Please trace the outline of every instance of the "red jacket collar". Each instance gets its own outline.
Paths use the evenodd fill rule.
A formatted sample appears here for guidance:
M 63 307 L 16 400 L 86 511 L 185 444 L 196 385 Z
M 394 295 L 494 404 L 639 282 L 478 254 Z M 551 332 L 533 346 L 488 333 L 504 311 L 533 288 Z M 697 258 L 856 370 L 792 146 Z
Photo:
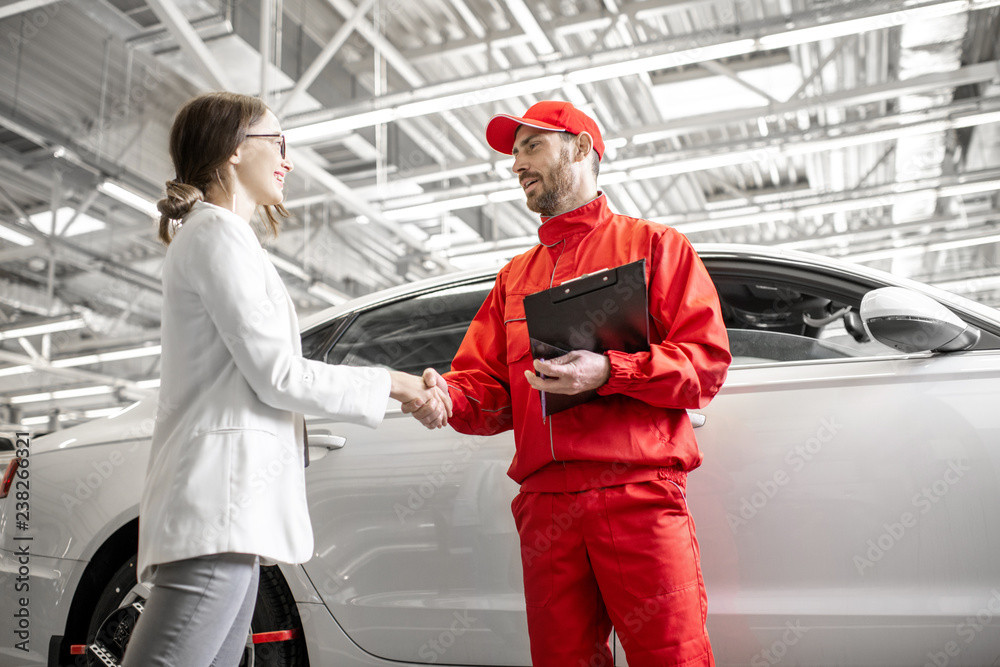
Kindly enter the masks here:
M 543 245 L 550 246 L 571 236 L 589 232 L 607 220 L 613 215 L 607 205 L 606 198 L 603 192 L 599 192 L 596 198 L 577 208 L 553 217 L 542 217 L 542 224 L 538 231 L 539 240 Z

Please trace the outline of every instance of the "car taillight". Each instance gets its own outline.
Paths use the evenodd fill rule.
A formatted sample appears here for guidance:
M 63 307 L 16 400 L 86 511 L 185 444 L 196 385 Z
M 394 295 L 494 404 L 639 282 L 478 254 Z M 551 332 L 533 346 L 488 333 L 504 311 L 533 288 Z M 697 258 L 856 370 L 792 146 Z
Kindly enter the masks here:
M 13 458 L 8 464 L 2 479 L 2 484 L 0 484 L 0 500 L 7 497 L 14 478 L 15 474 L 18 469 L 21 459 L 19 458 Z

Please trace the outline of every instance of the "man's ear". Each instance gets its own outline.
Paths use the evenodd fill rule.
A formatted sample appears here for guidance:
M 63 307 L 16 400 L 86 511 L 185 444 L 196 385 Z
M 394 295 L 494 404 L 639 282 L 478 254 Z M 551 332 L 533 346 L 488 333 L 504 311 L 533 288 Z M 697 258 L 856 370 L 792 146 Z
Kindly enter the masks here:
M 585 131 L 578 134 L 575 141 L 578 151 L 575 161 L 581 161 L 589 158 L 591 151 L 594 150 L 593 145 L 593 137 L 587 132 Z

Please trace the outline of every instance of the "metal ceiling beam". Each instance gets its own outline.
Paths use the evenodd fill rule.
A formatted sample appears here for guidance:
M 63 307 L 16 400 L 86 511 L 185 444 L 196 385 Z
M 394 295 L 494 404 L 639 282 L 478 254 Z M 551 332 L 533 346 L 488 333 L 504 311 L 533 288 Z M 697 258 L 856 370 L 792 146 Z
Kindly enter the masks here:
M 809 233 L 807 238 L 788 240 L 762 241 L 760 245 L 764 245 L 811 252 L 820 252 L 824 249 L 839 247 L 841 242 L 848 242 L 852 249 L 859 244 L 870 244 L 884 246 L 891 239 L 902 235 L 931 233 L 939 231 L 952 231 L 977 227 L 987 223 L 1000 221 L 1000 213 L 992 211 L 978 213 L 924 218 L 903 223 L 892 223 L 844 232 L 820 233 Z
M 814 154 L 876 142 L 894 140 L 899 137 L 996 122 L 1000 111 L 1000 98 L 964 100 L 920 114 L 894 114 L 840 125 L 831 132 L 829 128 L 820 128 L 805 135 L 798 133 L 770 136 L 765 139 L 732 141 L 703 145 L 687 150 L 662 153 L 612 162 L 604 167 L 598 181 L 600 187 L 626 181 L 633 182 L 749 163 Z M 435 210 L 455 210 L 478 207 L 477 198 L 488 197 L 491 201 L 516 199 L 521 196 L 515 179 L 510 178 L 502 181 L 493 181 L 412 197 L 399 197 L 392 201 L 393 207 L 385 211 L 397 220 L 401 210 L 413 207 L 418 214 L 424 205 L 454 203 L 454 208 L 435 206 Z M 668 224 L 687 221 L 685 213 L 659 220 Z
M 290 106 L 294 100 L 307 90 L 318 77 L 329 62 L 354 31 L 374 4 L 375 0 L 362 0 L 362 2 L 340 28 L 299 78 L 292 90 L 283 97 L 274 109 L 274 113 L 280 118 L 284 118 L 284 110 Z
M 0 20 L 50 5 L 60 1 L 61 0 L 19 0 L 0 7 Z
M 260 0 L 259 49 L 261 60 L 259 96 L 266 104 L 269 100 L 269 69 L 271 65 L 271 38 L 273 33 L 272 16 L 274 5 L 274 0 Z
M 229 90 L 228 79 L 222 67 L 180 10 L 173 0 L 147 0 L 148 5 L 160 20 L 167 27 L 177 40 L 185 54 L 191 59 L 193 63 L 206 78 L 212 87 L 219 90 Z
M 548 37 L 536 18 L 524 0 L 506 0 L 506 6 L 515 20 L 522 29 L 539 55 L 550 55 L 556 51 Z
M 336 195 L 338 201 L 344 206 L 366 217 L 369 221 L 383 227 L 411 247 L 422 252 L 427 252 L 423 241 L 410 235 L 397 224 L 386 219 L 380 209 L 357 196 L 353 189 L 332 175 L 306 155 L 299 154 L 296 158 L 297 168 L 303 171 Z M 446 269 L 450 266 L 439 254 L 434 261 Z
M 47 360 L 19 354 L 0 349 L 0 360 L 20 365 L 29 365 L 36 371 L 76 380 L 92 381 L 117 387 L 123 387 L 149 395 L 152 391 L 139 387 L 134 381 L 119 377 L 72 368 L 58 368 L 51 366 Z M 3 396 L 9 397 L 12 393 L 4 392 Z M 49 389 L 55 391 L 60 388 Z
M 842 207 L 859 210 L 889 206 L 896 197 L 936 190 L 941 196 L 954 196 L 948 191 L 966 187 L 983 192 L 1000 192 L 1000 168 L 998 168 L 899 184 L 891 183 L 850 191 L 820 194 L 813 191 L 806 191 L 787 197 L 769 197 L 767 203 L 756 206 L 759 210 L 731 217 L 706 220 L 706 212 L 696 212 L 656 217 L 655 221 L 675 226 L 685 234 L 699 233 L 697 226 L 720 225 L 724 228 L 765 222 L 769 220 L 793 220 L 824 214 L 827 210 Z M 536 234 L 455 247 L 446 252 L 451 258 L 507 249 L 525 249 L 537 243 Z M 905 231 L 910 229 L 912 223 L 904 223 L 887 229 Z M 931 224 L 941 218 L 912 222 L 913 227 Z M 812 240 L 776 244 L 795 248 Z M 835 240 L 842 234 L 815 238 Z M 957 215 L 947 220 L 958 221 Z
M 856 4 L 819 24 L 815 15 L 794 16 L 796 29 L 789 31 L 785 19 L 745 27 L 740 34 L 752 37 L 727 39 L 717 31 L 709 31 L 654 43 L 596 52 L 463 79 L 419 87 L 405 75 L 413 70 L 409 63 L 392 62 L 408 80 L 411 90 L 378 97 L 362 103 L 301 114 L 290 119 L 293 128 L 329 122 L 331 133 L 343 132 L 380 123 L 449 111 L 522 94 L 530 94 L 559 88 L 568 83 L 589 83 L 640 73 L 782 48 L 790 41 L 810 43 L 822 38 L 823 33 L 807 31 L 822 28 L 848 34 L 872 29 L 856 19 L 884 20 L 887 27 L 898 24 L 900 13 L 905 11 L 915 18 L 921 18 L 923 12 L 964 11 L 951 0 L 939 0 L 909 7 L 897 1 L 872 11 L 872 5 Z M 980 0 L 976 8 L 1000 4 L 1000 0 Z M 336 6 L 347 0 L 327 0 Z M 393 48 L 394 58 L 400 53 Z

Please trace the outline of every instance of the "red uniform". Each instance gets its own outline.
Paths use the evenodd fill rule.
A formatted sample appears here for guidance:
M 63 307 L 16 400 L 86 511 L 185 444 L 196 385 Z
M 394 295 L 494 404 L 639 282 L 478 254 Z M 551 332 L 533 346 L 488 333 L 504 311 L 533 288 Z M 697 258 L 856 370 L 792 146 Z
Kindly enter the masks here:
M 522 488 L 512 506 L 520 535 L 533 663 L 538 667 L 611 664 L 606 641 L 613 621 L 632 665 L 711 665 L 711 653 L 705 628 L 705 599 L 693 527 L 684 502 L 685 475 L 703 460 L 685 409 L 704 407 L 722 386 L 731 357 L 714 285 L 686 238 L 669 227 L 612 213 L 602 195 L 575 210 L 544 220 L 539 232 L 540 244 L 504 266 L 458 351 L 447 379 L 455 409 L 450 423 L 458 432 L 490 435 L 514 428 L 516 452 L 508 473 Z M 523 377 L 532 367 L 522 297 L 587 273 L 646 259 L 650 320 L 650 352 L 628 354 L 610 350 L 611 375 L 596 400 L 543 419 L 539 397 Z

